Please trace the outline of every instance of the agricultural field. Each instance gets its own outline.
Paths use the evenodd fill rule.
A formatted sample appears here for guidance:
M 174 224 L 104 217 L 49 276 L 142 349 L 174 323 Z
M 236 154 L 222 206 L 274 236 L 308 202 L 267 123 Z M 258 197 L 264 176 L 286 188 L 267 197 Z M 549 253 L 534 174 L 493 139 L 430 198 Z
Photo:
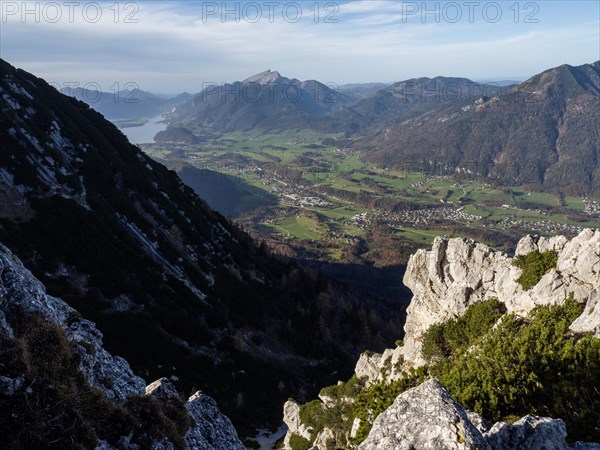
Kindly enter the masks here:
M 504 245 L 527 232 L 545 235 L 577 233 L 582 227 L 600 227 L 600 205 L 598 200 L 529 191 L 521 187 L 499 187 L 477 180 L 431 175 L 413 170 L 382 168 L 361 160 L 361 151 L 355 148 L 341 135 L 320 134 L 309 130 L 294 130 L 278 133 L 228 133 L 199 144 L 155 144 L 142 147 L 152 157 L 164 160 L 183 160 L 198 168 L 226 174 L 229 179 L 238 184 L 239 197 L 228 194 L 232 201 L 244 204 L 231 206 L 230 210 L 246 211 L 243 215 L 235 218 L 265 237 L 289 241 L 310 248 L 318 247 L 323 257 L 335 260 L 343 254 L 345 246 L 354 245 L 366 236 L 374 226 L 385 227 L 396 240 L 409 242 L 417 247 L 427 246 L 439 235 L 475 237 L 495 245 Z

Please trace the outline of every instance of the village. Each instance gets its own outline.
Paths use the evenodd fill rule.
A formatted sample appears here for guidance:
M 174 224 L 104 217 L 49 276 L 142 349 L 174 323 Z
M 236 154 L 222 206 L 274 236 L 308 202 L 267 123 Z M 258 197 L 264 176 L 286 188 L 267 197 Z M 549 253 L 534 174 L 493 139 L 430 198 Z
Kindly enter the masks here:
M 399 172 L 362 163 L 350 149 L 336 147 L 323 153 L 319 160 L 313 150 L 294 152 L 291 157 L 278 147 L 271 152 L 263 146 L 259 160 L 250 153 L 236 152 L 212 153 L 209 160 L 206 153 L 192 151 L 190 158 L 194 165 L 228 175 L 238 182 L 252 195 L 259 197 L 268 195 L 275 208 L 259 208 L 251 212 L 251 221 L 243 220 L 262 230 L 260 223 L 287 238 L 314 240 L 320 238 L 354 240 L 357 232 L 364 234 L 374 226 L 385 226 L 393 230 L 419 230 L 430 235 L 443 234 L 445 230 L 484 230 L 509 236 L 515 233 L 530 233 L 546 235 L 562 234 L 573 235 L 600 219 L 600 200 L 586 197 L 568 197 L 540 194 L 521 188 L 497 187 L 486 181 L 456 179 L 448 175 L 417 174 L 406 171 L 399 176 Z

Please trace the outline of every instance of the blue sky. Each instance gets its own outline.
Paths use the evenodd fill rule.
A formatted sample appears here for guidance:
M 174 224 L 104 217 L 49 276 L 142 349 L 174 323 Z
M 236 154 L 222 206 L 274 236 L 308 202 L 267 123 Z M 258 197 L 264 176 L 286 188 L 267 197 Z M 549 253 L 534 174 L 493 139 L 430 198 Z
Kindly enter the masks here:
M 70 82 L 82 85 L 93 83 L 107 91 L 130 82 L 153 92 L 198 92 L 204 83 L 232 82 L 267 69 L 280 71 L 286 77 L 337 83 L 384 81 L 389 82 L 422 76 L 462 76 L 477 80 L 523 79 L 548 68 L 563 64 L 579 65 L 600 59 L 600 1 L 503 1 L 409 2 L 378 0 L 348 1 L 207 2 L 185 1 L 92 2 L 80 1 L 68 7 L 61 0 L 54 2 L 29 2 L 0 0 L 0 57 L 59 85 Z

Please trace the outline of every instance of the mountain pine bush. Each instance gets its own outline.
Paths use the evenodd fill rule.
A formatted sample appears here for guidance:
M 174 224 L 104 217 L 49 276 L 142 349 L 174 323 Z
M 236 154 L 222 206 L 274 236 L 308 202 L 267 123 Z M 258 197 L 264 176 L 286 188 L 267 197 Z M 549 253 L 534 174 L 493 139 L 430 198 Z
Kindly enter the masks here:
M 513 264 L 518 268 L 522 269 L 522 273 L 517 280 L 524 290 L 528 290 L 535 286 L 548 271 L 557 266 L 558 258 L 557 253 L 553 251 L 546 251 L 542 253 L 536 250 L 525 255 L 518 255 L 514 260 Z
M 597 386 L 597 376 L 600 371 L 600 340 L 589 334 L 579 334 L 569 331 L 569 325 L 582 313 L 583 307 L 570 296 L 562 305 L 537 306 L 526 319 L 506 312 L 504 305 L 496 299 L 479 302 L 470 306 L 462 317 L 431 326 L 423 338 L 423 353 L 430 364 L 404 374 L 402 379 L 391 382 L 379 382 L 366 387 L 357 379 L 321 391 L 336 400 L 335 406 L 327 408 L 312 402 L 305 406 L 303 423 L 322 429 L 326 427 L 333 428 L 338 434 L 347 436 L 355 417 L 361 420 L 355 439 L 349 439 L 352 449 L 366 439 L 376 417 L 388 408 L 399 394 L 420 384 L 431 376 L 436 377 L 465 408 L 473 410 L 494 421 L 512 421 L 527 414 L 561 418 L 566 422 L 569 441 L 600 441 L 600 391 Z M 352 394 L 353 402 L 339 401 L 341 392 Z M 345 442 L 338 442 L 344 449 Z

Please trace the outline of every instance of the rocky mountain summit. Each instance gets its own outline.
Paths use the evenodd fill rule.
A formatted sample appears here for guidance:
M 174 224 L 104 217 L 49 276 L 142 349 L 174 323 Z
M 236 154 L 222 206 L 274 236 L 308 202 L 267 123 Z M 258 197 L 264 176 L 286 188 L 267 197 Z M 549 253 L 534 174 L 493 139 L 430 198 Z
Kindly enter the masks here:
M 256 74 L 245 79 L 242 83 L 244 84 L 253 83 L 257 83 L 263 85 L 273 84 L 279 82 L 283 78 L 278 71 L 272 71 L 269 69 L 265 71 L 257 74 Z
M 536 251 L 555 251 L 558 257 L 556 268 L 548 271 L 532 289 L 526 291 L 517 281 L 521 270 L 513 264 L 512 258 L 485 245 L 466 239 L 435 238 L 431 250 L 419 250 L 410 258 L 403 282 L 414 294 L 407 311 L 403 346 L 387 350 L 381 355 L 363 354 L 357 365 L 357 375 L 374 381 L 383 377 L 394 379 L 401 373 L 396 363 L 401 359 L 403 368 L 417 367 L 426 363 L 421 354 L 422 336 L 431 325 L 462 316 L 471 304 L 488 299 L 497 299 L 505 305 L 508 313 L 526 316 L 535 306 L 561 304 L 571 295 L 587 307 L 571 326 L 572 331 L 595 333 L 596 337 L 600 337 L 600 314 L 596 307 L 600 293 L 600 230 L 587 229 L 569 241 L 564 235 L 550 238 L 526 236 L 517 244 L 516 255 L 523 255 Z M 391 358 L 392 368 L 382 374 L 384 362 Z
M 80 448 L 95 436 L 97 450 L 132 449 L 144 445 L 155 450 L 181 448 L 203 450 L 240 450 L 244 448 L 228 418 L 219 411 L 214 400 L 198 391 L 185 402 L 181 402 L 180 395 L 171 383 L 164 378 L 147 386 L 144 380 L 134 374 L 124 359 L 110 354 L 102 347 L 102 335 L 93 324 L 60 299 L 47 295 L 44 287 L 7 248 L 0 244 L 0 341 L 2 345 L 0 360 L 0 399 L 3 405 L 0 422 L 0 431 L 4 443 L 14 445 L 9 448 L 41 448 L 49 443 L 40 438 L 52 439 L 61 448 Z M 182 445 L 176 447 L 166 435 L 154 434 L 149 429 L 124 426 L 116 435 L 98 422 L 130 418 L 121 410 L 122 418 L 117 411 L 128 408 L 134 402 L 146 402 L 149 397 L 181 403 L 186 408 L 179 411 L 183 418 L 170 417 L 188 423 L 187 429 L 180 432 Z M 75 370 L 62 380 L 56 378 L 35 354 L 45 345 L 44 350 L 51 350 L 53 338 L 65 346 L 61 351 L 72 352 L 78 363 Z M 151 403 L 155 408 L 145 412 L 151 417 L 136 419 L 157 421 L 166 410 L 158 403 Z M 42 409 L 36 400 L 46 389 L 61 398 L 60 403 L 52 404 L 52 397 L 44 398 Z M 50 342 L 36 342 L 35 336 L 44 329 L 53 330 L 45 336 Z M 66 435 L 61 435 L 73 415 L 79 418 Z M 82 384 L 76 392 L 68 390 L 67 383 L 73 385 Z M 75 400 L 69 396 L 84 393 L 90 397 Z M 51 417 L 56 411 L 61 412 L 44 423 L 41 419 L 48 413 Z M 23 366 L 19 368 L 19 350 L 23 350 Z M 60 354 L 49 354 L 50 359 L 60 358 Z M 107 408 L 114 409 L 109 417 L 105 416 Z M 22 402 L 27 402 L 28 411 L 21 408 Z M 135 417 L 135 408 L 126 411 Z M 27 422 L 33 417 L 41 422 Z M 52 381 L 53 386 L 43 384 Z
M 398 396 L 393 405 L 376 419 L 369 437 L 359 446 L 360 450 L 402 449 L 407 450 L 414 448 L 434 450 L 440 448 L 463 450 L 478 448 L 482 450 L 488 448 L 481 434 L 470 421 L 466 411 L 457 403 L 437 380 L 430 380 Z
M 403 282 L 414 294 L 407 311 L 404 340 L 381 354 L 366 352 L 359 358 L 353 379 L 322 389 L 318 399 L 301 406 L 291 399 L 284 407 L 284 420 L 289 429 L 285 441 L 285 449 L 309 448 L 323 450 L 331 447 L 366 450 L 451 449 L 536 449 L 600 449 L 600 444 L 581 441 L 597 440 L 600 435 L 597 423 L 600 399 L 596 390 L 587 391 L 585 384 L 594 382 L 600 364 L 600 318 L 597 307 L 600 288 L 600 230 L 587 229 L 574 238 L 525 236 L 518 244 L 514 258 L 468 239 L 436 238 L 430 250 L 418 250 L 410 259 Z M 495 424 L 463 405 L 465 401 L 474 409 L 492 414 Z M 523 275 L 536 272 L 536 277 L 530 285 L 523 282 Z M 584 405 L 585 411 L 573 406 L 561 407 L 562 401 Z M 551 263 L 549 267 L 539 266 L 546 256 Z M 521 412 L 517 417 L 505 411 Z M 557 410 L 569 418 L 554 415 Z M 587 415 L 591 421 L 579 421 Z M 544 410 L 550 417 L 540 417 Z M 434 379 L 439 375 L 447 381 Z

